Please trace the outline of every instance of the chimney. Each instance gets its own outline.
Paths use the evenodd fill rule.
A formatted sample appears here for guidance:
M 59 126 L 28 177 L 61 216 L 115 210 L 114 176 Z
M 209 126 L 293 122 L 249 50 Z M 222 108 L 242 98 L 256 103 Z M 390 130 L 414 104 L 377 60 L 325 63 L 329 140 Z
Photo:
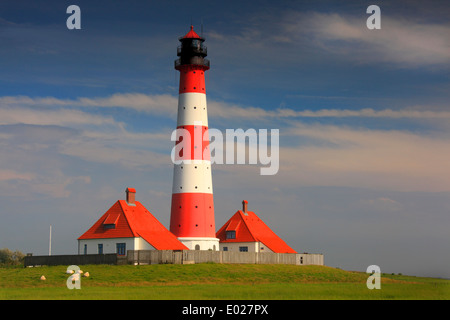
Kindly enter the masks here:
M 135 188 L 127 188 L 126 191 L 126 201 L 128 205 L 136 206 L 135 205 L 135 196 L 136 192 Z
M 247 214 L 247 210 L 248 202 L 247 200 L 243 200 L 242 202 L 243 206 L 243 211 L 246 216 Z

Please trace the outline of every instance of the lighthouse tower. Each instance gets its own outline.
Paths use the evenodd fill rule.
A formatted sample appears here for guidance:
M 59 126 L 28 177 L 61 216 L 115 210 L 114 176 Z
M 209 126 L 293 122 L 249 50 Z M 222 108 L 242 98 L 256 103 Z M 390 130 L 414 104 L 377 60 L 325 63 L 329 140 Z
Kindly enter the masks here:
M 175 162 L 174 167 L 170 225 L 170 231 L 186 246 L 192 250 L 219 250 L 219 239 L 215 237 L 215 225 L 211 167 L 209 144 L 207 108 L 205 85 L 205 73 L 210 67 L 209 60 L 205 59 L 207 55 L 207 48 L 203 44 L 205 39 L 197 34 L 191 25 L 190 31 L 184 36 L 179 38 L 181 44 L 177 49 L 178 58 L 175 62 L 175 69 L 180 72 L 177 130 L 177 137 L 175 149 Z M 177 148 L 181 143 L 183 147 Z

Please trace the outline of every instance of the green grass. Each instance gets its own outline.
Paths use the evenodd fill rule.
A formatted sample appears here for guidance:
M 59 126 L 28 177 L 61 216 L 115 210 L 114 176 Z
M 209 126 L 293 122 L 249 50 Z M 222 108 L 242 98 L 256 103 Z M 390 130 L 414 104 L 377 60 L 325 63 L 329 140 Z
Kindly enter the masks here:
M 322 266 L 264 265 L 200 264 L 193 265 L 174 265 L 120 266 L 92 265 L 80 266 L 82 270 L 90 272 L 90 277 L 81 279 L 81 290 L 69 290 L 66 286 L 67 274 L 65 273 L 67 266 L 24 268 L 0 268 L 0 299 L 64 299 L 180 299 L 224 299 L 251 300 L 322 299 L 450 299 L 450 281 L 441 279 L 387 275 L 382 275 L 381 290 L 369 290 L 366 286 L 366 281 L 369 275 L 365 273 L 353 272 Z M 47 280 L 41 282 L 40 275 L 45 275 Z

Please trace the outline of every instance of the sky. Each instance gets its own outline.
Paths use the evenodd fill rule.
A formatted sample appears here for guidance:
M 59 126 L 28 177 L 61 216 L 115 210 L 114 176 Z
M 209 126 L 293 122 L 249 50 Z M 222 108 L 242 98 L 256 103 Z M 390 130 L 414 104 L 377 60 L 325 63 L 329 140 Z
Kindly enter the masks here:
M 48 254 L 49 228 L 52 224 L 52 254 L 77 254 L 77 238 L 119 199 L 124 199 L 127 186 L 137 188 L 136 198 L 165 226 L 169 226 L 173 166 L 170 156 L 173 145 L 171 134 L 176 126 L 179 75 L 174 66 L 179 37 L 187 33 L 191 24 L 205 37 L 211 68 L 206 74 L 209 127 L 219 129 L 279 129 L 279 171 L 274 175 L 260 175 L 260 165 L 216 164 L 212 166 L 216 225 L 217 230 L 240 208 L 242 200 L 247 200 L 249 210 L 254 212 L 297 252 L 322 253 L 328 266 L 365 272 L 369 265 L 379 265 L 381 272 L 450 278 L 450 7 L 447 1 L 156 1 L 17 1 L 3 0 L 0 7 L 0 247 L 40 255 Z M 81 30 L 69 30 L 66 25 L 68 5 L 77 4 L 81 10 Z M 381 30 L 368 30 L 366 9 L 373 3 L 381 8 Z

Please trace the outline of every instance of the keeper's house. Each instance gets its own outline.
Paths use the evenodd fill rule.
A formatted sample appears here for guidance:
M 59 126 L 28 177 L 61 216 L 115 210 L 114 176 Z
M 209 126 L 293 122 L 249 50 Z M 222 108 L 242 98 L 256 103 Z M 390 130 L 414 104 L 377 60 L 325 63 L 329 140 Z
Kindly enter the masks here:
M 126 188 L 126 200 L 119 200 L 104 214 L 97 221 L 91 228 L 78 238 L 78 254 L 99 254 L 116 253 L 119 255 L 126 255 L 127 250 L 187 250 L 188 248 L 184 245 L 168 230 L 139 202 L 135 200 L 136 189 L 132 188 Z
M 297 253 L 278 236 L 253 212 L 247 210 L 248 203 L 245 199 L 243 202 L 243 209 L 236 212 L 222 227 L 216 234 L 216 236 L 220 241 L 220 251 L 246 252 L 289 253 Z

